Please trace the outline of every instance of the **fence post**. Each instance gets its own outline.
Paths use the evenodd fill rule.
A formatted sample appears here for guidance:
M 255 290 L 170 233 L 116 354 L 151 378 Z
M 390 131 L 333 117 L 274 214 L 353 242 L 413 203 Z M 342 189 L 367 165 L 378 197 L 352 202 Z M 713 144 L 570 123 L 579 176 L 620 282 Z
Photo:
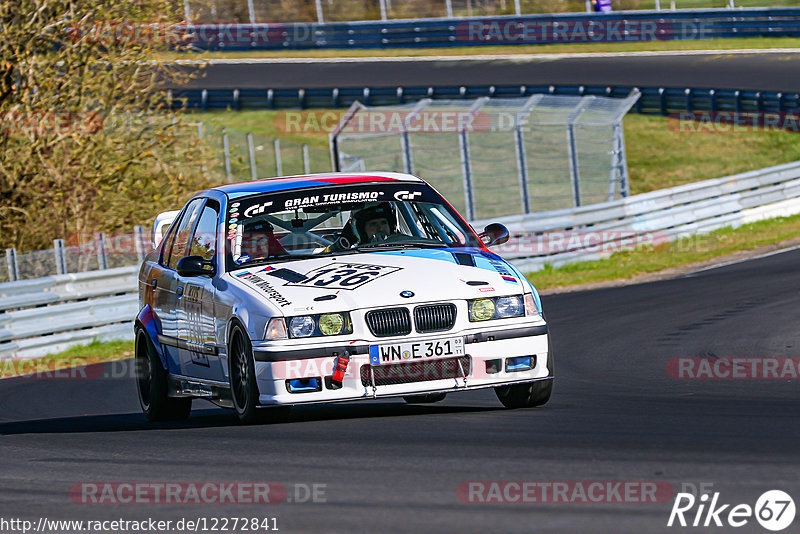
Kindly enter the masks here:
M 137 257 L 137 262 L 141 264 L 144 260 L 146 255 L 145 251 L 144 230 L 143 225 L 135 225 L 134 228 L 134 247 Z
M 515 144 L 518 167 L 518 172 L 523 213 L 529 213 L 531 212 L 528 188 L 528 170 L 526 154 L 524 142 L 524 135 L 522 129 L 522 119 L 528 116 L 536 105 L 545 95 L 540 94 L 530 96 L 517 114 L 516 112 L 514 126 Z
M 274 147 L 276 167 L 276 176 L 283 176 L 282 166 L 280 146 L 280 142 L 279 139 L 274 139 L 273 144 L 274 142 Z
M 104 232 L 100 232 L 95 235 L 96 243 L 96 247 L 98 263 L 98 269 L 103 270 L 108 269 L 108 261 L 106 243 L 105 234 Z
M 386 22 L 387 18 L 386 0 L 379 0 L 380 9 L 381 15 L 381 20 Z
M 203 138 L 204 134 L 204 126 L 202 122 L 198 122 L 197 124 L 198 128 L 198 136 L 201 140 Z
M 660 0 L 655 0 L 655 9 L 659 11 L 661 10 Z
M 229 139 L 227 131 L 224 131 L 223 136 L 223 147 L 225 167 L 227 180 L 229 183 L 232 182 L 232 174 L 231 165 L 230 150 Z
M 575 123 L 580 115 L 591 101 L 596 98 L 593 96 L 584 96 L 576 107 L 571 112 L 567 120 L 567 144 L 570 168 L 570 175 L 572 184 L 574 205 L 576 207 L 581 206 L 580 189 L 580 180 L 579 165 L 575 132 Z
M 413 174 L 413 163 L 411 154 L 409 134 L 405 130 L 401 135 L 401 146 L 403 162 L 404 172 L 408 174 Z
M 258 176 L 257 172 L 256 163 L 255 149 L 254 145 L 254 141 L 252 133 L 248 133 L 247 138 L 249 157 L 250 168 L 251 174 L 251 179 L 256 180 Z
M 253 25 L 256 23 L 254 5 L 253 0 L 247 0 L 248 11 L 250 23 Z
M 615 124 L 616 135 L 618 142 L 618 158 L 621 163 L 620 192 L 621 197 L 627 197 L 630 195 L 629 180 L 626 151 L 625 149 L 624 132 L 621 122 Z
M 322 2 L 321 0 L 316 0 L 315 3 L 316 7 L 316 11 L 318 23 L 322 24 L 325 22 L 324 19 L 324 15 L 323 11 Z
M 521 15 L 521 11 L 520 0 L 514 0 L 515 9 L 515 13 L 518 17 L 519 16 Z
M 66 260 L 65 256 L 64 243 L 64 239 L 54 239 L 54 251 L 56 266 L 57 274 L 61 275 L 67 273 Z
M 449 18 L 453 18 L 452 0 L 445 0 L 446 17 Z
M 14 248 L 7 248 L 6 251 L 6 260 L 8 269 L 9 277 L 9 281 L 16 281 L 20 279 L 19 274 L 19 270 L 17 258 L 16 249 Z
M 466 131 L 459 132 L 459 144 L 462 167 L 463 179 L 465 191 L 465 199 L 467 219 L 470 221 L 475 220 L 474 205 L 474 200 L 471 169 L 468 136 Z
M 304 174 L 311 174 L 310 163 L 309 149 L 307 144 L 302 144 L 302 154 Z
M 191 16 L 189 0 L 184 0 L 184 16 L 186 20 L 187 24 L 191 22 Z
M 576 142 L 574 128 L 574 124 L 571 120 L 567 125 L 567 136 L 570 177 L 572 186 L 574 207 L 578 207 L 581 205 L 580 194 L 580 180 Z

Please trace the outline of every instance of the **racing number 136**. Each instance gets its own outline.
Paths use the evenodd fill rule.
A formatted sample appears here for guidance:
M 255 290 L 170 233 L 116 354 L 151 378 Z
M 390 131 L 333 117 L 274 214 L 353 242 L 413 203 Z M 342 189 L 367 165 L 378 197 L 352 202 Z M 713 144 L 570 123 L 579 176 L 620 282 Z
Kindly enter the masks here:
M 400 269 L 396 267 L 376 265 L 354 264 L 330 264 L 309 272 L 301 282 L 289 284 L 299 286 L 342 289 L 354 289 L 385 275 Z

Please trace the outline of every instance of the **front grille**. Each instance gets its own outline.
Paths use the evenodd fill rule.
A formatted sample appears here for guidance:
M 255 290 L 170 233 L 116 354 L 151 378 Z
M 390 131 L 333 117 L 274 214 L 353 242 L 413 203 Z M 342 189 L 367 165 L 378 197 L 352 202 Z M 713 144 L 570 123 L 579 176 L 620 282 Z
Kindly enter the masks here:
M 456 308 L 454 304 L 441 304 L 422 306 L 417 307 L 414 311 L 415 327 L 417 332 L 422 333 L 446 331 L 452 329 L 455 323 L 456 315 Z
M 374 376 L 375 386 L 381 386 L 447 379 L 462 378 L 469 375 L 471 370 L 471 359 L 469 355 L 451 358 L 377 366 L 362 365 L 360 369 L 360 377 L 363 386 L 372 386 L 372 378 L 370 374 L 370 366 Z
M 391 309 L 375 310 L 367 313 L 366 317 L 366 321 L 370 331 L 375 337 L 384 337 L 406 335 L 411 332 L 411 322 L 409 312 L 407 308 L 393 308 Z

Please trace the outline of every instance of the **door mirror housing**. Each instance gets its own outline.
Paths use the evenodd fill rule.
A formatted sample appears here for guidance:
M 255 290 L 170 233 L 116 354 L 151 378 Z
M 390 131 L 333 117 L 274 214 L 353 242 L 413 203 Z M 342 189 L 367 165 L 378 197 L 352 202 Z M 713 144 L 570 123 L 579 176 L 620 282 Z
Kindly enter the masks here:
M 177 264 L 177 271 L 180 276 L 184 277 L 213 276 L 214 272 L 214 264 L 213 260 L 206 260 L 200 256 L 195 255 L 193 256 L 187 256 L 180 259 Z
M 501 245 L 505 243 L 509 240 L 509 231 L 504 225 L 497 223 L 491 223 L 485 227 L 483 232 L 478 235 L 484 245 L 488 247 L 490 246 Z

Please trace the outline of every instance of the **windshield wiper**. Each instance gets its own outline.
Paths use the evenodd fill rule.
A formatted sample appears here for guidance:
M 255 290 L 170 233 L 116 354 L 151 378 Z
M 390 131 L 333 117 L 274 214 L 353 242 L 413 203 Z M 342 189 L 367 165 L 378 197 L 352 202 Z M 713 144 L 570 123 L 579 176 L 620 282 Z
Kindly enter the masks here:
M 387 243 L 374 243 L 361 245 L 357 248 L 360 250 L 371 248 L 445 248 L 449 247 L 444 243 L 418 242 L 413 242 L 403 241 L 405 242 Z

